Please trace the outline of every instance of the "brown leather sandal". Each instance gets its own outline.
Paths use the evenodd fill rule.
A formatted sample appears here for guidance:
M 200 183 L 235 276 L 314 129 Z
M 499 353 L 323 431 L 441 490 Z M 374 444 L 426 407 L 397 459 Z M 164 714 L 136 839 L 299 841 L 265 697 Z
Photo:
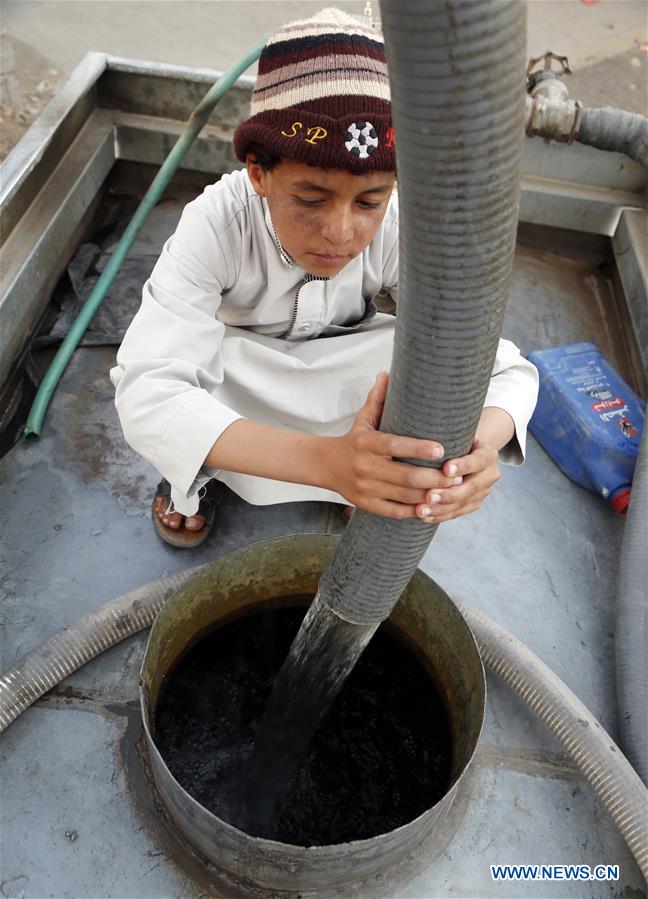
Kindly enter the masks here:
M 168 508 L 171 495 L 171 484 L 163 477 L 156 489 L 155 495 L 151 505 L 151 513 L 154 527 L 159 536 L 167 543 L 178 548 L 193 548 L 202 544 L 207 537 L 212 527 L 215 515 L 215 494 L 217 482 L 213 479 L 207 483 L 205 495 L 200 499 L 199 507 L 196 513 L 205 517 L 205 523 L 199 531 L 191 531 L 184 527 L 176 529 L 165 525 L 159 517 L 155 507 L 155 499 L 160 496 L 164 497 Z

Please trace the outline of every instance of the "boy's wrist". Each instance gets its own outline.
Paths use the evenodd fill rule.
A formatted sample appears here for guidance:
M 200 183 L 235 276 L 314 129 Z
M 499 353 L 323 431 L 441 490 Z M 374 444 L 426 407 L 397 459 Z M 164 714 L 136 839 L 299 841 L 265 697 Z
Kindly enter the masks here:
M 337 445 L 340 438 L 316 436 L 311 437 L 312 443 L 308 455 L 310 471 L 310 483 L 314 486 L 326 489 L 335 490 L 332 463 L 337 453 Z
M 515 424 L 511 415 L 500 407 L 488 406 L 483 409 L 475 435 L 475 442 L 482 444 L 487 444 L 499 451 L 510 441 L 515 434 Z
M 339 438 L 323 437 L 260 424 L 244 419 L 239 419 L 231 424 L 216 441 L 204 462 L 203 466 L 285 481 L 332 489 L 333 476 L 332 465 Z

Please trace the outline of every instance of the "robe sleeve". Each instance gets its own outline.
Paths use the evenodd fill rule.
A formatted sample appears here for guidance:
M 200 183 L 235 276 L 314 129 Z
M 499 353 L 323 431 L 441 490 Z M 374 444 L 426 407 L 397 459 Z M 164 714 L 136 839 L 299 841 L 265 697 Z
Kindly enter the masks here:
M 539 379 L 536 367 L 522 356 L 517 346 L 509 340 L 500 339 L 493 369 L 485 400 L 484 407 L 498 407 L 507 412 L 512 418 L 515 429 L 514 437 L 499 451 L 499 460 L 505 464 L 520 465 L 524 462 L 526 449 L 527 429 L 536 404 L 538 395 Z
M 165 243 L 161 255 L 143 288 L 141 305 L 128 328 L 116 357 L 116 366 L 110 370 L 110 378 L 116 389 L 115 404 L 126 442 L 149 462 L 171 483 L 173 504 L 180 514 L 191 515 L 197 511 L 199 503 L 198 491 L 217 470 L 201 468 L 205 459 L 217 439 L 228 426 L 243 416 L 216 399 L 209 391 L 223 381 L 224 371 L 221 349 L 225 328 L 217 317 L 222 291 L 233 280 L 232 263 L 222 226 L 192 203 L 183 210 L 177 230 Z
M 492 374 L 483 407 L 495 406 L 507 412 L 514 421 L 515 434 L 506 446 L 500 450 L 499 459 L 505 464 L 521 465 L 525 459 L 527 429 L 537 401 L 539 378 L 536 367 L 521 355 L 517 346 L 509 340 L 500 339 Z M 386 215 L 383 236 L 383 290 L 388 292 L 395 305 L 398 300 L 398 208 L 396 195 L 390 201 Z

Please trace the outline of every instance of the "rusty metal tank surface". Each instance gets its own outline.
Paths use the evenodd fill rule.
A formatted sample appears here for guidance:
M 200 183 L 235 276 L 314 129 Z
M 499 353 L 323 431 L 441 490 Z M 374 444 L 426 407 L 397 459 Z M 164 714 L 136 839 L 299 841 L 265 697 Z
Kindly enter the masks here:
M 155 712 L 164 679 L 190 646 L 205 632 L 249 608 L 274 599 L 315 593 L 321 575 L 332 556 L 339 537 L 307 534 L 287 536 L 259 542 L 227 554 L 200 570 L 168 600 L 153 626 L 141 670 L 140 697 L 146 742 L 156 787 L 167 810 L 186 838 L 206 859 L 242 883 L 256 889 L 297 890 L 318 889 L 356 883 L 387 869 L 421 847 L 432 848 L 435 834 L 449 810 L 463 776 L 474 755 L 483 722 L 485 707 L 485 676 L 473 635 L 453 602 L 429 577 L 417 570 L 389 621 L 417 649 L 432 673 L 448 707 L 453 743 L 452 769 L 449 788 L 442 799 L 418 817 L 395 830 L 374 837 L 336 845 L 301 847 L 253 837 L 216 817 L 186 792 L 172 776 L 154 741 Z

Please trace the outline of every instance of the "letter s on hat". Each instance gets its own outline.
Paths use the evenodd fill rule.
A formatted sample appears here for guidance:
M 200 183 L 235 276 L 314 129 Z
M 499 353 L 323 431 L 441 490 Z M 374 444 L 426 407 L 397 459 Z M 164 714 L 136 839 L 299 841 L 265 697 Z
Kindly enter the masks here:
M 298 133 L 299 129 L 303 127 L 301 122 L 297 121 L 291 125 L 292 131 L 290 133 L 282 130 L 281 133 L 283 135 L 290 138 L 294 138 Z

